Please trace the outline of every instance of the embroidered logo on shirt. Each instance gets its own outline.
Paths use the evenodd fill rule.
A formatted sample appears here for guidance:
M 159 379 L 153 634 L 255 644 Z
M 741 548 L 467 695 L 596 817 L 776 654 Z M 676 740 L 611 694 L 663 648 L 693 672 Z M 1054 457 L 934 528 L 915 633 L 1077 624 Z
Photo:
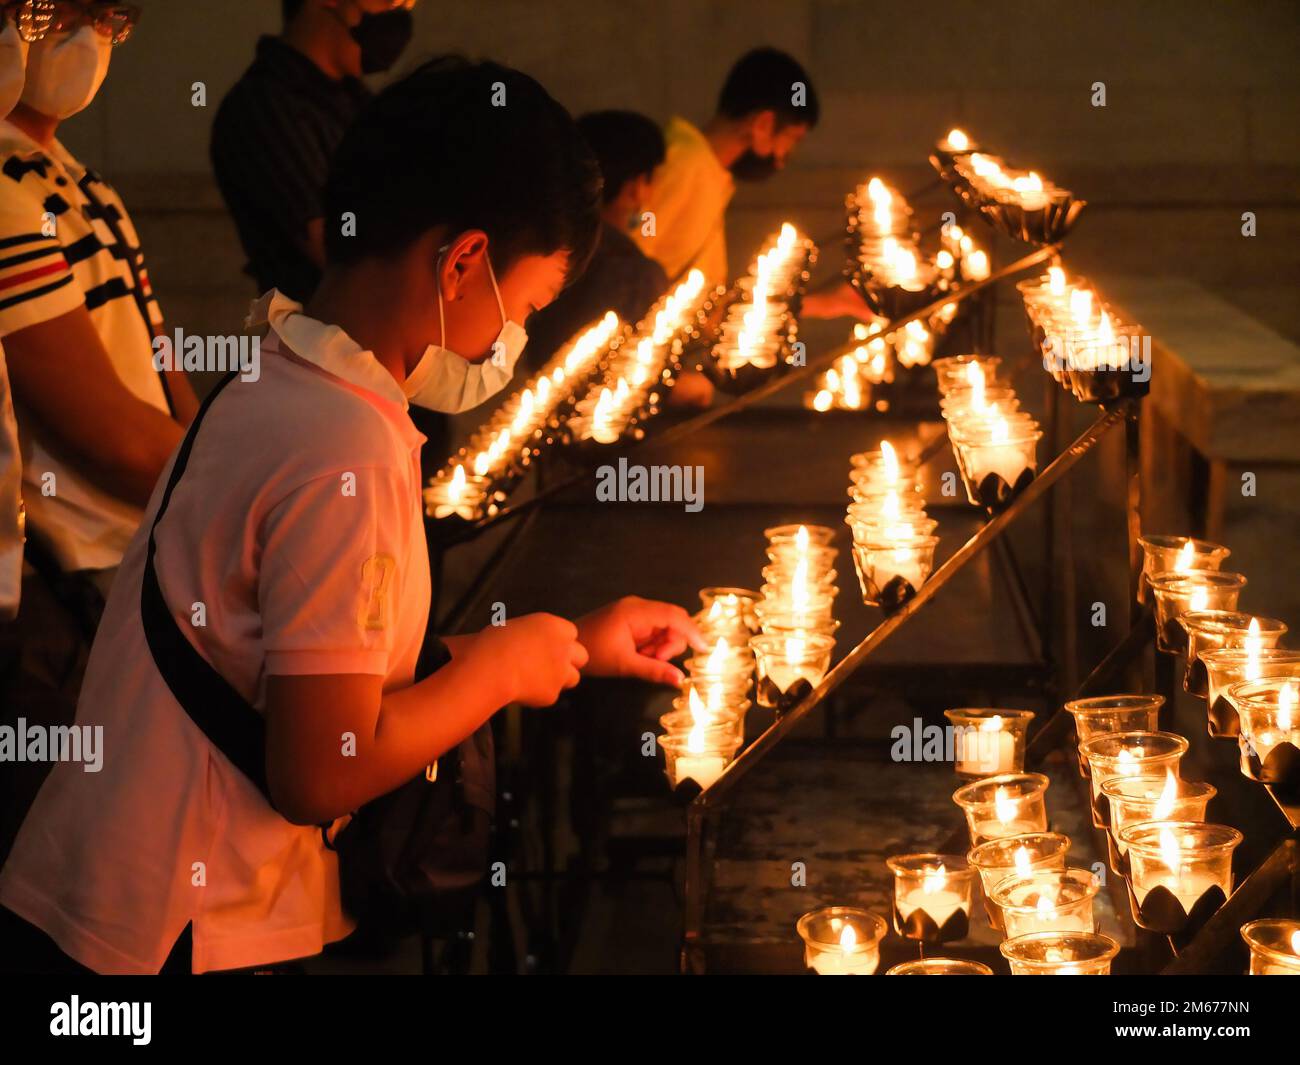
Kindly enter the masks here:
M 362 568 L 362 584 L 364 595 L 364 603 L 359 619 L 359 626 L 366 631 L 381 631 L 386 628 L 388 617 L 388 595 L 396 569 L 396 562 L 392 555 L 378 552 L 364 562 Z

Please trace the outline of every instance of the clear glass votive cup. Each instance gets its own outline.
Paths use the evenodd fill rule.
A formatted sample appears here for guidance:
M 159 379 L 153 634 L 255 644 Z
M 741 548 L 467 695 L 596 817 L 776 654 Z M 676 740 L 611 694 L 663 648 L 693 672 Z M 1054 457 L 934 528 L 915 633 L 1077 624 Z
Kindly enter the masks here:
M 1249 975 L 1300 975 L 1300 921 L 1274 918 L 1266 918 L 1249 922 L 1241 927 L 1240 934 L 1250 950 Z
M 1237 709 L 1231 698 L 1231 689 L 1241 683 L 1275 677 L 1300 678 L 1300 650 L 1273 648 L 1262 648 L 1255 652 L 1242 648 L 1226 648 L 1203 652 L 1201 658 L 1206 668 L 1209 734 L 1216 737 L 1235 738 L 1241 729 Z
M 1079 745 L 1081 752 L 1088 761 L 1094 826 L 1101 828 L 1109 827 L 1108 801 L 1101 789 L 1104 783 L 1114 777 L 1143 775 L 1165 777 L 1169 771 L 1177 776 L 1179 764 L 1190 743 L 1180 735 L 1168 732 L 1135 731 L 1097 736 Z
M 898 964 L 886 971 L 885 976 L 922 975 L 951 975 L 968 976 L 972 975 L 993 976 L 993 970 L 983 963 L 974 960 L 945 958 L 923 958 Z
M 1231 698 L 1237 708 L 1240 725 L 1238 738 L 1241 772 L 1250 779 L 1274 786 L 1290 795 L 1300 791 L 1300 679 L 1292 677 L 1274 677 L 1239 684 L 1230 689 Z
M 1101 787 L 1108 804 L 1109 816 L 1109 842 L 1112 849 L 1112 867 L 1122 874 L 1127 872 L 1126 846 L 1120 838 L 1123 830 L 1131 825 L 1160 820 L 1199 822 L 1206 820 L 1208 803 L 1217 793 L 1217 789 L 1210 783 L 1183 781 L 1167 770 L 1164 775 L 1147 774 L 1135 776 L 1111 777 Z
M 973 848 L 993 839 L 1044 832 L 1047 828 L 1045 794 L 1050 780 L 1045 775 L 1037 773 L 1018 773 L 991 776 L 963 785 L 954 792 L 952 799 L 963 811 L 966 816 Z
M 1165 701 L 1164 695 L 1129 693 L 1079 699 L 1067 701 L 1063 707 L 1074 719 L 1078 744 L 1078 758 L 1081 775 L 1087 777 L 1089 773 L 1088 764 L 1082 753 L 1082 744 L 1096 736 L 1119 732 L 1154 732 L 1159 730 L 1159 712 Z
M 795 612 L 773 610 L 763 614 L 761 625 L 763 634 L 783 636 L 795 636 L 816 635 L 833 637 L 840 627 L 840 621 L 832 617 L 813 616 Z
M 1231 552 L 1228 548 L 1221 545 L 1187 536 L 1158 534 L 1139 537 L 1139 543 L 1144 553 L 1142 575 L 1139 584 L 1139 602 L 1149 602 L 1149 580 L 1154 574 L 1172 572 L 1183 568 L 1198 570 L 1218 570 Z
M 764 535 L 770 544 L 787 543 L 798 545 L 800 529 L 805 530 L 809 545 L 829 546 L 834 539 L 835 531 L 832 527 L 822 525 L 801 523 L 792 523 L 765 528 Z
M 784 563 L 770 563 L 762 569 L 761 574 L 764 580 L 764 586 L 789 589 L 793 588 L 796 568 Z M 804 586 L 818 593 L 829 593 L 834 586 L 838 575 L 835 569 L 821 569 L 810 566 L 805 573 Z
M 1036 870 L 1025 874 L 1014 874 L 1002 880 L 994 890 L 992 900 L 1001 912 L 1007 939 L 1038 932 L 1094 932 L 1093 901 L 1099 889 L 1098 880 L 1091 870 L 1078 868 Z
M 1184 929 L 1193 910 L 1212 911 L 1233 892 L 1232 854 L 1244 837 L 1235 828 L 1206 822 L 1152 821 L 1129 826 L 1120 835 L 1127 850 L 1129 869 L 1127 879 L 1138 910 L 1137 919 L 1142 927 L 1167 934 L 1177 933 Z
M 719 604 L 724 614 L 736 616 L 752 632 L 757 630 L 757 619 L 755 613 L 755 605 L 760 597 L 758 591 L 737 587 L 707 587 L 699 591 L 703 614 L 709 614 L 715 604 Z
M 953 388 L 968 387 L 970 382 L 967 366 L 973 363 L 978 365 L 983 371 L 988 384 L 992 384 L 1002 360 L 998 356 L 986 355 L 959 355 L 936 360 L 931 364 L 935 372 L 940 393 L 945 394 Z
M 876 544 L 855 544 L 852 550 L 865 605 L 879 605 L 887 610 L 895 609 L 912 598 L 928 578 L 933 569 L 935 551 L 939 542 L 937 536 L 923 536 L 906 540 L 888 541 Z
M 979 708 L 960 708 L 944 711 L 955 730 L 954 748 L 956 773 L 964 779 L 972 780 L 994 775 L 1022 772 L 1028 727 L 1035 715 L 1032 711 L 1013 709 Z
M 967 858 L 980 874 L 986 915 L 995 931 L 1004 931 L 1002 912 L 991 900 L 993 892 L 1001 881 L 1009 876 L 1027 873 L 1041 869 L 1064 869 L 1067 853 L 1071 844 L 1069 838 L 1062 834 L 1051 832 L 1036 832 L 990 840 L 971 850 Z
M 675 790 L 690 781 L 705 790 L 718 778 L 733 759 L 741 744 L 740 739 L 721 730 L 702 729 L 683 734 L 658 737 L 658 745 L 665 758 L 665 773 L 671 787 Z
M 1207 678 L 1205 666 L 1199 656 L 1210 650 L 1232 647 L 1246 647 L 1251 640 L 1257 649 L 1275 647 L 1288 629 L 1287 624 L 1279 619 L 1257 616 L 1236 611 L 1218 610 L 1184 612 L 1178 620 L 1187 635 L 1187 646 L 1183 685 L 1188 693 L 1199 698 L 1207 698 Z
M 879 945 L 889 929 L 886 921 L 878 915 L 857 907 L 832 906 L 819 909 L 803 915 L 797 922 L 796 928 L 805 945 L 804 964 L 819 975 L 872 975 L 879 966 Z
M 708 733 L 716 732 L 725 739 L 738 738 L 743 739 L 743 714 L 733 710 L 706 711 L 704 729 Z M 659 723 L 663 736 L 684 736 L 692 732 L 700 722 L 696 714 L 688 707 L 678 706 L 675 700 L 674 709 L 660 716 Z M 748 710 L 748 702 L 744 706 Z
M 1039 429 L 1012 430 L 1005 440 L 992 437 L 966 442 L 960 445 L 969 501 L 990 510 L 1001 509 L 1032 480 L 1037 468 L 1036 446 L 1043 433 Z
M 893 922 L 896 933 L 905 938 L 931 943 L 949 942 L 965 938 L 969 933 L 975 871 L 964 856 L 932 853 L 916 853 L 892 856 L 885 862 L 894 876 Z
M 758 680 L 757 702 L 760 706 L 782 709 L 791 701 L 802 697 L 818 685 L 829 668 L 835 641 L 833 637 L 811 634 L 804 636 L 793 634 L 761 634 L 751 641 L 757 658 Z
M 1247 582 L 1243 574 L 1212 570 L 1194 570 L 1150 575 L 1149 584 L 1156 603 L 1156 642 L 1158 651 L 1175 654 L 1183 652 L 1186 646 L 1186 632 L 1177 620 L 1186 612 L 1212 610 L 1235 611 L 1241 590 Z
M 1108 936 L 1094 932 L 1061 932 L 1048 931 L 1031 933 L 1003 941 L 999 949 L 1011 968 L 1011 975 L 1110 975 L 1112 961 L 1120 950 L 1119 944 Z

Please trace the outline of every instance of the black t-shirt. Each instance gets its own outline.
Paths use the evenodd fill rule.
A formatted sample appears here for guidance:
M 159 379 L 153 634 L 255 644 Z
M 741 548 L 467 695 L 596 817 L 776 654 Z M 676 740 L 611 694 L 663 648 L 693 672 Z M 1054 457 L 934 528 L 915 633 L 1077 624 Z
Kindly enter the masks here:
M 602 223 L 598 246 L 585 272 L 567 288 L 551 304 L 534 314 L 527 323 L 529 338 L 522 359 L 527 372 L 534 372 L 569 339 L 612 309 L 627 323 L 636 323 L 667 288 L 667 277 L 658 263 L 644 255 L 629 236 L 608 223 Z
M 324 214 L 324 189 L 332 157 L 347 127 L 370 98 L 370 91 L 357 79 L 331 80 L 308 58 L 277 37 L 261 37 L 254 61 L 222 101 L 212 127 L 210 154 L 217 182 L 237 227 L 248 262 L 244 270 L 255 279 L 260 294 L 273 286 L 294 300 L 305 301 L 319 282 L 319 271 L 304 250 L 308 222 Z

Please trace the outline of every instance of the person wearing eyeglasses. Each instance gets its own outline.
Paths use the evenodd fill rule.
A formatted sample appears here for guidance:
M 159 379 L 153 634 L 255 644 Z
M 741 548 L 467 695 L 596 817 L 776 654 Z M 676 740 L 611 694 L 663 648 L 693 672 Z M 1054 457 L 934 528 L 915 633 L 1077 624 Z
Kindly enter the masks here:
M 75 0 L 24 0 L 2 5 L 6 24 L 22 44 L 0 51 L 0 82 L 17 92 L 17 101 L 0 126 L 0 328 L 20 443 L 27 536 L 22 601 L 16 624 L 18 646 L 0 677 L 0 716 L 55 726 L 71 720 L 90 644 L 107 592 L 164 464 L 198 407 L 184 372 L 155 370 L 152 340 L 163 328 L 136 231 L 121 197 L 102 177 L 78 161 L 56 138 L 61 124 L 90 105 L 105 78 L 114 48 L 129 39 L 140 13 L 133 5 Z M 0 827 L 0 858 L 7 841 Z

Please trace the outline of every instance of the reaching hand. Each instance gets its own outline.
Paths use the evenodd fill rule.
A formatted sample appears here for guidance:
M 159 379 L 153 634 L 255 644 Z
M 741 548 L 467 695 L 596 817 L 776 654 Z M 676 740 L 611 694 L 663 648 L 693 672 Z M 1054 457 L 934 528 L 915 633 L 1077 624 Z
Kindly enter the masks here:
M 579 640 L 589 654 L 585 672 L 591 675 L 611 677 L 632 677 L 667 685 L 679 685 L 682 679 L 681 671 L 667 661 L 689 648 L 705 650 L 704 640 L 687 612 L 677 605 L 633 597 L 624 597 L 580 619 L 577 623 Z

